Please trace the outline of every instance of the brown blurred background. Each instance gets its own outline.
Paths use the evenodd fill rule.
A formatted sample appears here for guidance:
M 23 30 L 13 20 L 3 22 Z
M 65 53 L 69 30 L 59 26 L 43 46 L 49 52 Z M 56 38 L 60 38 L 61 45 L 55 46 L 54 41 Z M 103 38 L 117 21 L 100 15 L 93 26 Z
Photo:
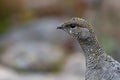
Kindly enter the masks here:
M 93 25 L 101 45 L 102 45 L 108 54 L 112 56 L 117 60 L 120 62 L 120 30 L 120 1 L 118 0 L 63 0 L 0 0 L 0 76 L 0 80 L 84 80 L 85 66 L 85 61 L 84 54 L 78 43 L 74 40 L 72 39 L 65 33 L 56 29 L 57 25 L 58 26 L 65 21 L 73 17 L 78 17 L 86 19 L 87 21 Z

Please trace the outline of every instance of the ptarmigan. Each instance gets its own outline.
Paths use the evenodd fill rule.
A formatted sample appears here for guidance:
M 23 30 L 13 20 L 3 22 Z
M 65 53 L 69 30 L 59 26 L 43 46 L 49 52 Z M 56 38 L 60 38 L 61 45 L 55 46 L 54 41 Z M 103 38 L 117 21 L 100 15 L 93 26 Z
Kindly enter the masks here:
M 71 36 L 77 39 L 77 40 L 81 46 L 85 54 L 86 60 L 86 69 L 87 67 L 86 71 L 85 80 L 120 80 L 120 63 L 115 60 L 106 54 L 106 53 L 102 47 L 100 46 L 98 41 L 95 35 L 95 34 L 94 30 L 93 30 L 91 25 L 85 20 L 80 18 L 73 18 L 64 23 L 59 27 L 57 27 L 57 29 L 61 29 L 68 33 Z

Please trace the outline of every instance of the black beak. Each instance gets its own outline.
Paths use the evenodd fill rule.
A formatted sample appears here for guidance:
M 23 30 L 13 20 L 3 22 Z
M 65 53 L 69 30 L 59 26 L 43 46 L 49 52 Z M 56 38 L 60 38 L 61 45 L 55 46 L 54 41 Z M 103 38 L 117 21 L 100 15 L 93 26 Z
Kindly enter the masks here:
M 57 27 L 57 29 L 63 29 L 63 27 Z

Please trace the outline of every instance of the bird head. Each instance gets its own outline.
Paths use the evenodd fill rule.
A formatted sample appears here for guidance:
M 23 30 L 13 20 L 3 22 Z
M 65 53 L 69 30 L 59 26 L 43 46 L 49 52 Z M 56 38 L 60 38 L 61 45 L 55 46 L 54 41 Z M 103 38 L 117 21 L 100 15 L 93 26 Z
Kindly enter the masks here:
M 88 22 L 81 18 L 73 18 L 69 20 L 62 24 L 61 26 L 57 27 L 57 29 L 61 29 L 68 33 L 69 35 L 73 37 L 82 39 L 86 39 L 92 36 L 90 35 L 93 33 L 94 33 L 92 29 L 90 24 Z

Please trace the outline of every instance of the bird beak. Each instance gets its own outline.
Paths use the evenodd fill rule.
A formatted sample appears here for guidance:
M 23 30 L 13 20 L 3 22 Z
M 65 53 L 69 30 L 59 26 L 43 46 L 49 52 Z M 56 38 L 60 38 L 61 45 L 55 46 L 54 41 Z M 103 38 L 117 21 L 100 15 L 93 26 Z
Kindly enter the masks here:
M 63 29 L 63 27 L 57 27 L 57 29 Z

